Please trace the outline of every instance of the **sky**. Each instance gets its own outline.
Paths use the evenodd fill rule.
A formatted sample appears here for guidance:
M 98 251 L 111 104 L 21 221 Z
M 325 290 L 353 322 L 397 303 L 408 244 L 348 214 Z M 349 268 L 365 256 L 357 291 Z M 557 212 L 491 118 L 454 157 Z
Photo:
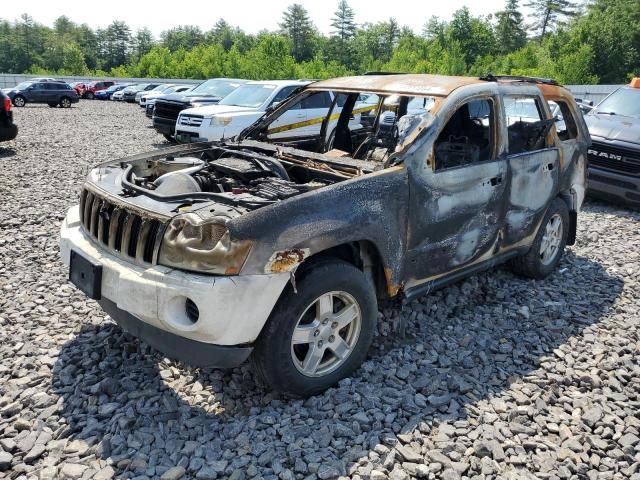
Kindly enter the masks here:
M 331 31 L 330 20 L 339 0 L 269 0 L 265 1 L 245 0 L 208 0 L 191 0 L 183 3 L 172 1 L 145 2 L 126 0 L 110 0 L 102 2 L 52 2 L 48 0 L 32 0 L 28 2 L 15 1 L 6 3 L 0 11 L 0 18 L 14 20 L 24 13 L 31 15 L 37 22 L 51 26 L 55 18 L 65 15 L 77 23 L 86 23 L 93 28 L 105 27 L 114 20 L 123 20 L 134 30 L 147 26 L 156 37 L 164 30 L 180 25 L 197 25 L 205 31 L 210 29 L 218 19 L 223 18 L 232 25 L 237 26 L 250 33 L 255 33 L 263 29 L 277 30 L 283 11 L 292 3 L 300 3 L 309 11 L 310 17 L 321 32 L 327 34 Z M 498 11 L 505 5 L 504 0 L 347 0 L 355 12 L 357 24 L 381 21 L 394 17 L 401 26 L 407 25 L 419 33 L 428 19 L 434 15 L 446 20 L 450 19 L 454 11 L 466 5 L 474 15 L 484 15 Z

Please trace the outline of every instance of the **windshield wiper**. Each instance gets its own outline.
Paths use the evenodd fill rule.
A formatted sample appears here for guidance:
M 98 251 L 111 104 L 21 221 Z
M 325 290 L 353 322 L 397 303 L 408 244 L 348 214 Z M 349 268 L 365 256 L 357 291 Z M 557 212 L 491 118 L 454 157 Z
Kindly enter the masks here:
M 595 113 L 599 114 L 610 115 L 614 116 L 617 115 L 615 112 L 609 111 L 598 111 Z

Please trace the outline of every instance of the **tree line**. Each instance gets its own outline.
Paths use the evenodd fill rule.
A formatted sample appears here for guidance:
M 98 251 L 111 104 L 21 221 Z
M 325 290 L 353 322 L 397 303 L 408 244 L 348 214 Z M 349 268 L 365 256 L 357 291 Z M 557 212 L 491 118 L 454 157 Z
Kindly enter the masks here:
M 203 79 L 217 77 L 258 79 L 302 78 L 319 79 L 371 71 L 385 71 L 466 75 L 501 74 L 552 77 L 565 84 L 622 83 L 640 72 L 640 2 L 636 0 L 589 0 L 584 4 L 568 0 L 527 0 L 522 4 L 531 14 L 525 19 L 518 0 L 507 0 L 502 10 L 485 16 L 473 16 L 466 7 L 457 10 L 449 22 L 436 17 L 428 18 L 421 33 L 402 26 L 393 18 L 381 22 L 358 24 L 356 13 L 345 0 L 340 0 L 331 19 L 330 35 L 320 34 L 303 5 L 293 3 L 284 11 L 277 30 L 249 34 L 220 18 L 208 32 L 196 26 L 179 26 L 163 32 L 157 40 L 147 28 L 134 31 L 123 21 L 114 21 L 107 28 L 94 30 L 85 24 L 77 24 L 64 15 L 56 19 L 52 27 L 40 24 L 27 14 L 12 22 L 0 19 L 0 73 L 19 73 Z

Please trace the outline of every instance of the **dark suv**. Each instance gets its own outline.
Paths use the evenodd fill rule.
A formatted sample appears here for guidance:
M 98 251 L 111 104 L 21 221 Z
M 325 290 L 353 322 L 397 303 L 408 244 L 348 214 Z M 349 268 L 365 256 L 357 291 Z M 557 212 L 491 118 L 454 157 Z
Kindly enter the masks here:
M 164 135 L 167 140 L 174 141 L 175 127 L 178 116 L 181 111 L 188 108 L 216 104 L 223 98 L 241 85 L 247 82 L 246 80 L 217 78 L 208 80 L 199 85 L 186 94 L 173 94 L 157 100 L 155 104 L 155 110 L 153 116 L 153 126 L 160 133 Z
M 71 107 L 71 104 L 79 102 L 79 96 L 71 86 L 64 82 L 41 81 L 43 82 L 24 82 L 15 87 L 15 88 L 7 93 L 14 106 L 18 107 L 22 107 L 29 103 L 46 103 L 51 107 L 55 107 L 59 105 L 65 108 Z
M 13 122 L 13 118 L 11 108 L 11 99 L 0 90 L 0 141 L 8 141 L 14 139 L 17 135 L 18 130 L 16 125 Z

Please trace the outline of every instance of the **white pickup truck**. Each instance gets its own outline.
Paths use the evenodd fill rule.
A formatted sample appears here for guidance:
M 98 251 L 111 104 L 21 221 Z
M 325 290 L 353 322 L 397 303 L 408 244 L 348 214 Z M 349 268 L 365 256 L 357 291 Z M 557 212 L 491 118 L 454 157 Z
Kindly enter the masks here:
M 296 90 L 310 83 L 306 81 L 276 80 L 278 81 L 256 81 L 246 83 L 221 100 L 218 104 L 186 109 L 181 112 L 176 122 L 176 140 L 181 143 L 186 143 L 216 140 L 233 137 L 252 124 L 269 109 L 287 98 Z M 332 103 L 332 98 L 328 92 L 326 98 L 301 107 L 282 116 L 280 123 L 293 125 L 305 122 L 308 118 L 317 117 L 322 118 Z M 302 135 L 309 126 L 303 126 L 298 129 Z M 319 124 L 314 127 L 320 129 Z

